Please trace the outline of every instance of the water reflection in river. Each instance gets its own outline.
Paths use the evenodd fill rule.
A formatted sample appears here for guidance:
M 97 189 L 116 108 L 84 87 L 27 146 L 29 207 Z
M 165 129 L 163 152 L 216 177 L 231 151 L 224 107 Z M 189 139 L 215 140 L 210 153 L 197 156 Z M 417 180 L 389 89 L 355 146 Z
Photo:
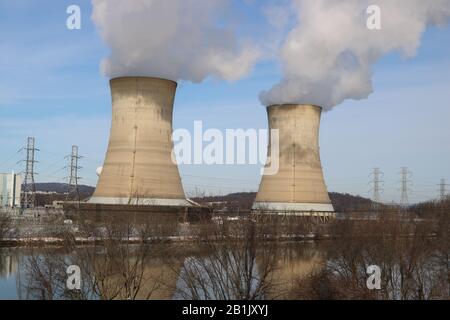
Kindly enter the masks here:
M 89 247 L 78 247 L 70 251 L 52 248 L 30 249 L 0 249 L 0 299 L 217 299 L 423 299 L 450 299 L 450 265 L 448 243 L 427 238 L 422 242 L 399 238 L 399 241 L 374 242 L 353 240 L 349 242 L 345 239 L 332 241 L 276 243 L 266 242 L 255 247 L 245 246 L 245 242 L 239 242 L 180 245 L 146 245 L 107 249 L 101 246 Z M 83 291 L 69 291 L 66 287 L 66 267 L 73 264 L 79 265 L 82 271 Z M 382 269 L 381 290 L 368 290 L 366 283 L 368 276 L 366 272 L 368 265 L 378 264 Z
M 88 292 L 82 296 L 72 296 L 65 291 L 66 270 L 67 266 L 78 261 L 79 254 L 72 252 L 68 254 L 60 249 L 50 248 L 31 249 L 25 248 L 0 248 L 0 299 L 39 299 L 70 298 L 95 299 L 99 296 L 97 292 Z M 183 273 L 192 268 L 192 261 L 201 261 L 208 260 L 208 265 L 212 264 L 216 267 L 214 259 L 201 250 L 191 247 L 182 254 L 184 248 L 177 248 L 173 250 L 169 245 L 150 245 L 152 252 L 158 252 L 157 256 L 152 256 L 140 270 L 135 258 L 128 258 L 132 262 L 127 264 L 127 272 L 132 273 L 133 277 L 123 278 L 119 275 L 108 277 L 102 285 L 107 287 L 111 298 L 118 299 L 127 299 L 125 291 L 116 284 L 126 279 L 130 282 L 128 286 L 142 286 L 134 298 L 139 299 L 182 299 L 191 297 L 192 288 L 191 278 L 183 277 Z M 314 269 L 322 268 L 326 261 L 318 244 L 302 242 L 300 243 L 287 243 L 278 245 L 277 254 L 270 277 L 271 284 L 260 298 L 288 298 L 288 293 L 295 283 L 293 280 L 306 275 Z M 266 266 L 266 252 L 259 249 L 254 261 L 251 287 L 255 287 Z M 79 267 L 105 269 L 112 267 L 105 264 L 104 253 L 96 251 L 95 265 Z M 237 272 L 243 272 L 241 266 L 249 263 L 248 258 L 244 261 L 238 262 Z M 92 287 L 92 279 L 83 278 L 83 286 Z M 211 283 L 196 283 L 211 288 Z M 168 251 L 177 253 L 176 257 L 172 255 L 168 258 Z M 202 271 L 211 273 L 209 267 Z M 92 273 L 81 276 L 90 278 Z M 81 251 L 92 251 L 84 247 Z M 210 298 L 221 298 L 211 294 Z M 142 281 L 136 283 L 136 277 Z M 223 270 L 216 274 L 223 273 Z

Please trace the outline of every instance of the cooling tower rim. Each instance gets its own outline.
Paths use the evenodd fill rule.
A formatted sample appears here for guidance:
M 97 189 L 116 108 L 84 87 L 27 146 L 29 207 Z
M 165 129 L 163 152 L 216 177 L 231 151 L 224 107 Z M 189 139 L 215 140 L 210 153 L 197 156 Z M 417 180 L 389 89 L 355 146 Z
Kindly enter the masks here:
M 139 79 L 141 80 L 146 79 L 153 80 L 157 80 L 165 82 L 170 82 L 178 86 L 178 82 L 168 79 L 159 77 L 145 76 L 118 76 L 120 77 L 115 77 L 110 79 L 109 82 L 111 83 L 117 81 L 129 79 Z
M 289 212 L 315 212 L 330 213 L 335 211 L 333 206 L 331 202 L 288 202 L 266 201 L 255 201 L 253 205 L 252 210 L 262 211 Z
M 282 104 L 274 104 L 266 106 L 267 109 L 281 108 L 290 107 L 312 107 L 317 108 L 321 110 L 323 110 L 323 107 L 315 104 L 299 103 L 284 103 Z

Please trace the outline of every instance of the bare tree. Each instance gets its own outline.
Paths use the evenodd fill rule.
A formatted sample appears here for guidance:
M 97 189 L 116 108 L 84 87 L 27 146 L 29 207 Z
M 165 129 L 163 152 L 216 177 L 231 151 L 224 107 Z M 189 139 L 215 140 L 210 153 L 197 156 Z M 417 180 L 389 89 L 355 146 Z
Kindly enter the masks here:
M 216 300 L 230 300 L 234 299 L 245 300 L 255 300 L 265 298 L 272 285 L 271 277 L 276 263 L 278 243 L 274 241 L 265 241 L 262 236 L 260 225 L 254 221 L 248 219 L 231 222 L 224 220 L 204 231 L 196 244 L 199 250 L 196 254 L 183 259 L 180 269 L 172 270 L 179 276 L 180 281 L 176 294 L 179 298 L 187 299 Z
M 449 299 L 448 285 L 448 245 L 442 245 L 446 240 L 440 235 L 436 236 L 436 224 L 429 220 L 425 221 L 418 220 L 407 214 L 398 214 L 389 216 L 384 216 L 376 220 L 346 220 L 336 221 L 333 228 L 335 240 L 329 243 L 327 249 L 327 268 L 310 274 L 308 278 L 299 281 L 297 289 L 297 298 L 308 299 L 371 299 L 418 300 L 433 299 Z M 371 265 L 378 265 L 382 271 L 381 284 L 381 290 L 369 290 L 366 283 L 368 276 L 366 268 Z
M 144 300 L 156 298 L 166 298 L 172 293 L 166 293 L 167 287 L 165 283 L 164 269 L 155 265 L 159 259 L 161 247 L 151 246 L 147 240 L 152 237 L 151 230 L 146 219 L 138 219 L 134 216 L 121 217 L 100 217 L 99 221 L 93 221 L 81 216 L 77 222 L 78 230 L 77 235 L 67 234 L 63 247 L 59 253 L 50 255 L 35 252 L 31 252 L 25 263 L 25 276 L 23 277 L 22 290 L 25 296 L 41 299 L 96 299 L 111 300 L 115 299 L 128 300 Z M 82 272 L 82 291 L 67 291 L 66 286 L 67 275 L 66 270 L 69 265 L 78 265 Z M 79 246 L 75 236 L 93 240 L 91 244 Z
M 12 222 L 10 217 L 6 214 L 0 212 L 0 239 L 3 239 L 9 236 L 11 231 Z

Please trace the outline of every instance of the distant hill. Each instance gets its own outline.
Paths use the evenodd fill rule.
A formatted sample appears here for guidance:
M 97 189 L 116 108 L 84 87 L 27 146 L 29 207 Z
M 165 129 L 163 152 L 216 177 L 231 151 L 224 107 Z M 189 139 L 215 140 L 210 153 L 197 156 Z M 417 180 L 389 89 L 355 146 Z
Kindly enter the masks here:
M 329 195 L 334 208 L 336 212 L 350 213 L 351 212 L 364 212 L 370 209 L 374 202 L 370 199 L 359 196 L 343 193 L 330 192 Z
M 243 210 L 250 210 L 256 197 L 256 193 L 234 193 L 223 196 L 203 197 L 193 198 L 194 201 L 205 204 L 212 204 L 212 206 L 218 209 L 225 207 L 230 210 L 234 210 L 238 209 Z M 373 204 L 372 200 L 358 196 L 351 195 L 332 192 L 333 193 L 329 193 L 330 198 L 334 207 L 336 212 L 363 212 L 369 210 Z
M 248 193 L 234 193 L 223 196 L 209 196 L 192 198 L 192 200 L 202 204 L 209 204 L 218 209 L 226 208 L 231 211 L 244 210 L 250 210 L 256 197 L 256 192 L 250 192 Z M 337 212 L 364 212 L 371 208 L 372 204 L 371 200 L 360 196 L 331 192 L 329 195 L 334 207 Z M 36 183 L 36 191 L 45 192 L 54 192 L 58 195 L 40 195 L 37 201 L 41 204 L 50 204 L 54 200 L 64 200 L 67 189 L 67 184 L 61 183 Z M 80 195 L 82 199 L 90 197 L 94 193 L 95 189 L 93 186 L 80 185 L 79 188 Z
M 241 210 L 250 210 L 256 197 L 256 193 L 249 192 L 251 193 L 234 193 L 223 196 L 212 196 L 200 197 L 192 198 L 192 200 L 197 202 L 201 204 L 208 204 L 212 205 L 212 207 L 217 209 L 221 209 L 225 207 L 229 210 L 233 211 L 238 209 Z
M 66 193 L 68 188 L 66 183 L 37 183 L 35 184 L 36 188 L 36 191 L 45 192 L 51 192 L 62 193 L 60 194 Z M 90 186 L 83 185 L 79 185 L 78 188 L 79 188 L 79 192 L 85 194 L 93 194 L 95 190 L 95 188 Z
M 48 192 L 48 194 L 38 193 L 36 196 L 36 202 L 38 206 L 50 205 L 55 201 L 63 201 L 67 199 L 67 193 L 66 195 L 68 189 L 67 184 L 63 183 L 35 183 L 36 191 L 41 192 Z M 80 199 L 85 199 L 90 197 L 94 193 L 95 189 L 94 187 L 83 185 L 79 185 Z
M 450 216 L 450 194 L 446 198 L 439 200 L 429 201 L 417 204 L 410 206 L 410 211 L 422 217 L 437 215 L 443 215 Z
M 234 193 L 222 196 L 213 196 L 195 197 L 191 199 L 201 204 L 209 205 L 218 210 L 225 208 L 231 212 L 246 211 L 251 209 L 256 196 L 256 192 L 249 192 L 247 193 Z M 372 200 L 356 195 L 330 192 L 329 195 L 336 212 L 345 213 L 364 213 L 371 209 L 373 204 Z M 37 205 L 42 206 L 51 204 L 56 200 L 66 200 L 67 184 L 63 183 L 35 183 L 36 191 L 43 192 L 47 192 L 50 194 L 44 194 L 40 193 L 36 195 Z M 419 215 L 442 213 L 446 213 L 450 212 L 450 195 L 445 201 L 431 201 L 413 205 L 409 207 L 410 211 Z M 80 199 L 87 199 L 94 193 L 95 187 L 83 185 L 79 185 Z M 390 205 L 380 204 L 380 208 L 390 209 Z

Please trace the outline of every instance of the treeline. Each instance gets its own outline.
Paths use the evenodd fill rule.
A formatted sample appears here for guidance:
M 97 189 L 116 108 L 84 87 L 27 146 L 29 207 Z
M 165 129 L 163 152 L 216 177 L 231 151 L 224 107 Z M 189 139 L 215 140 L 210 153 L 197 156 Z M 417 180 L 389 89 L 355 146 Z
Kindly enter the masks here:
M 439 216 L 443 214 L 446 215 L 450 215 L 450 197 L 446 198 L 448 199 L 443 200 L 426 202 L 410 206 L 409 211 L 416 214 L 418 216 L 423 218 Z
M 192 199 L 201 204 L 209 205 L 218 210 L 237 211 L 247 211 L 251 210 L 254 201 L 257 193 L 251 192 L 249 193 L 234 193 L 223 196 L 200 196 Z M 372 200 L 359 196 L 332 192 L 328 194 L 335 209 L 335 211 L 344 213 L 361 212 L 365 212 L 370 211 L 374 204 Z M 379 207 L 386 207 L 380 204 Z

